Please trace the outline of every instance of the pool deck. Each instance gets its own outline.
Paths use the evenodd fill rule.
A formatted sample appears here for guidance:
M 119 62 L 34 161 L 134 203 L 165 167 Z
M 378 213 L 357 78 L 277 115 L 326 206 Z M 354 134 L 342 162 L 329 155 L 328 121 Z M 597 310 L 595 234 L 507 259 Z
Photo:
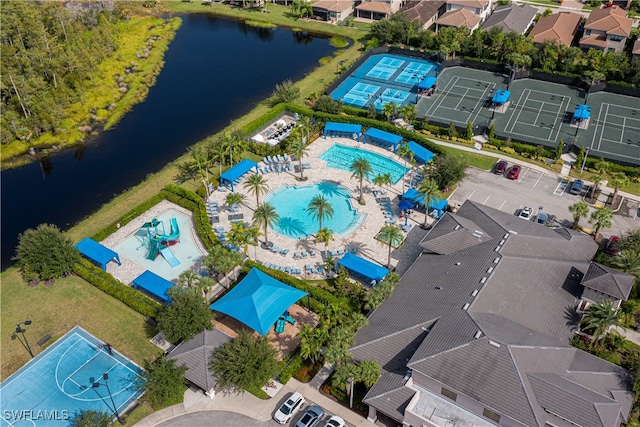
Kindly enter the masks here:
M 387 193 L 377 197 L 389 197 L 396 211 L 399 198 L 405 188 L 403 179 L 394 185 L 381 188 L 365 181 L 363 187 L 363 194 L 366 204 L 361 206 L 357 200 L 359 193 L 358 181 L 347 171 L 327 167 L 326 162 L 318 157 L 335 143 L 351 147 L 359 147 L 382 155 L 403 165 L 404 161 L 389 150 L 370 144 L 363 144 L 348 138 L 319 137 L 307 147 L 308 155 L 302 159 L 302 163 L 309 163 L 312 167 L 303 171 L 308 180 L 304 182 L 298 181 L 299 171 L 273 172 L 264 175 L 271 190 L 287 185 L 308 185 L 327 180 L 338 183 L 349 189 L 352 195 L 352 206 L 361 214 L 367 214 L 364 224 L 348 237 L 335 236 L 327 247 L 323 242 L 316 243 L 313 235 L 305 239 L 294 239 L 279 235 L 269 227 L 268 240 L 278 247 L 290 250 L 287 255 L 278 254 L 259 246 L 250 246 L 247 252 L 248 257 L 261 263 L 268 262 L 279 266 L 297 268 L 302 272 L 299 277 L 311 279 L 324 277 L 322 273 L 310 274 L 305 269 L 306 264 L 315 267 L 323 264 L 322 252 L 358 248 L 357 255 L 386 266 L 388 247 L 374 238 L 384 225 L 386 219 L 372 191 L 382 189 Z M 410 244 L 406 244 L 397 250 L 392 250 L 391 265 L 401 273 L 409 266 L 401 261 L 408 259 L 414 260 L 417 254 L 408 255 L 407 251 L 415 252 L 411 247 L 416 246 L 413 241 L 427 233 L 418 226 L 424 221 L 424 213 L 415 212 L 408 222 L 412 225 L 409 235 Z M 227 192 L 214 191 L 209 200 L 218 201 L 220 222 L 213 226 L 223 227 L 227 232 L 230 228 L 229 211 L 225 203 Z M 251 222 L 256 203 L 255 195 L 247 192 L 242 183 L 236 186 L 237 191 L 246 195 L 245 204 L 238 213 L 243 213 L 245 222 Z M 315 257 L 308 256 L 301 259 L 294 259 L 294 253 L 304 251 L 310 253 L 311 249 L 317 253 Z M 398 224 L 404 224 L 404 219 L 395 218 Z M 298 161 L 291 162 L 297 169 Z M 261 203 L 265 196 L 260 196 Z M 264 236 L 259 241 L 264 242 Z M 429 218 L 430 223 L 435 220 Z

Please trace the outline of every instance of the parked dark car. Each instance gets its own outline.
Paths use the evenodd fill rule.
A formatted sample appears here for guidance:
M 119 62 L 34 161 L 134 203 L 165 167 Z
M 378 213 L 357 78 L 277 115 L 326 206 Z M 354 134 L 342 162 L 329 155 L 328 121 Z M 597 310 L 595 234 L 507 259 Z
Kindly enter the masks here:
M 619 240 L 620 240 L 619 236 L 614 235 L 609 238 L 605 244 L 604 249 L 605 253 L 612 256 L 617 255 L 620 251 Z
M 507 175 L 507 178 L 514 180 L 516 180 L 520 177 L 519 176 L 521 170 L 521 166 L 516 164 L 512 166 Z
M 497 162 L 494 168 L 494 173 L 497 174 L 504 175 L 504 174 L 506 171 L 508 165 L 506 161 L 502 161 L 502 160 Z
M 570 190 L 570 194 L 576 195 L 580 194 L 584 186 L 584 181 L 580 180 L 581 179 L 576 179 L 571 185 Z

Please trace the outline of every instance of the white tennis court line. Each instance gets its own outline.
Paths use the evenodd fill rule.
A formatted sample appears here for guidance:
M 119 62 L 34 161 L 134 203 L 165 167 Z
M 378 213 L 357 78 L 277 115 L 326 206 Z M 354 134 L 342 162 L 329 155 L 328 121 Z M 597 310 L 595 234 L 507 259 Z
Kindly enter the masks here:
M 456 86 L 456 83 L 460 77 L 455 75 L 445 86 L 442 92 L 440 97 L 435 101 L 427 111 L 427 115 L 434 115 L 433 113 L 437 110 L 444 100 L 451 89 Z
M 603 106 L 606 105 L 605 113 L 604 118 L 604 124 L 602 121 L 601 124 L 602 129 L 598 145 L 598 146 L 597 150 L 600 151 L 601 150 L 601 146 L 602 140 L 604 136 L 604 130 L 606 122 L 606 119 L 608 115 L 608 112 L 610 104 L 606 103 L 608 104 L 603 104 Z
M 481 112 L 477 105 L 484 103 L 487 92 L 491 90 L 495 87 L 495 83 L 484 81 L 478 81 L 458 76 L 454 76 L 445 87 L 441 97 L 428 109 L 426 114 L 436 118 L 445 119 L 460 123 L 467 123 L 470 121 L 475 121 Z M 439 109 L 451 110 L 460 113 L 459 107 L 463 100 L 464 102 L 466 95 L 471 91 L 482 92 L 477 101 L 474 107 L 467 115 L 466 120 L 453 120 L 449 117 L 444 117 L 434 113 Z M 443 102 L 450 94 L 461 97 L 455 107 L 450 107 L 442 106 Z M 484 90 L 457 84 L 461 80 L 467 80 L 474 83 L 486 83 Z M 457 87 L 465 89 L 465 93 L 461 94 L 453 91 Z M 475 111 L 475 119 L 471 119 Z
M 567 101 L 567 108 L 570 101 L 570 97 L 543 92 L 529 89 L 525 89 L 521 95 L 517 104 L 520 110 L 517 115 L 514 122 L 512 122 L 515 112 L 513 112 L 505 128 L 507 132 L 515 135 L 526 136 L 532 138 L 539 139 L 543 141 L 555 141 L 559 137 L 560 127 L 557 121 L 561 119 L 561 114 L 565 101 Z M 543 112 L 545 104 L 558 107 L 557 112 L 544 111 L 544 114 L 556 116 L 554 122 L 550 129 L 549 134 L 546 138 L 539 137 L 532 135 L 519 133 L 514 131 L 515 126 L 517 125 L 533 127 L 539 129 L 540 127 L 537 123 L 540 116 Z M 538 109 L 535 120 L 532 124 L 520 121 L 519 119 L 522 112 L 523 112 L 528 101 L 541 103 L 541 105 Z M 539 93 L 556 96 L 563 96 L 560 104 L 533 99 L 528 99 L 532 93 Z M 526 91 L 527 95 L 522 103 L 520 102 Z M 511 130 L 508 130 L 508 127 L 511 122 Z M 553 137 L 554 129 L 557 136 Z
M 507 130 L 510 123 L 516 113 L 517 109 L 517 108 L 514 109 L 507 123 L 507 126 L 505 126 L 505 131 L 509 133 L 513 133 L 513 129 L 518 121 L 520 115 L 524 108 L 522 107 L 525 105 L 528 98 L 531 92 L 531 90 L 529 89 L 525 89 L 518 100 L 517 104 L 520 108 L 520 110 L 514 122 L 512 123 L 511 130 Z M 520 102 L 523 96 L 525 96 L 525 92 L 526 93 L 526 97 L 522 103 Z

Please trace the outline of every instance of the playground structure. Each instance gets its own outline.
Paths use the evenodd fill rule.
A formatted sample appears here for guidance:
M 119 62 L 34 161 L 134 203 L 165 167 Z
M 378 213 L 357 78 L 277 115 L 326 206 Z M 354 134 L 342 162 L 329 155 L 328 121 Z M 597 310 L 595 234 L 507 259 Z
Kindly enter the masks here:
M 166 233 L 163 221 L 159 221 L 156 217 L 149 222 L 145 222 L 140 229 L 146 231 L 146 238 L 144 242 L 148 248 L 147 259 L 152 261 L 156 259 L 159 253 L 162 255 L 173 268 L 181 263 L 175 256 L 169 247 L 179 243 L 180 239 L 180 232 L 176 218 L 170 218 L 170 230 L 168 234 Z

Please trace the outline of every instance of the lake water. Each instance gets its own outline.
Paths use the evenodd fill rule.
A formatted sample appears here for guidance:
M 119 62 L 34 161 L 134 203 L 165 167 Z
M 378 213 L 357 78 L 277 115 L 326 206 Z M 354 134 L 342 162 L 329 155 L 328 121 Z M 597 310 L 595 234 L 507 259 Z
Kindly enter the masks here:
M 165 66 L 144 103 L 139 104 L 112 129 L 101 134 L 81 149 L 64 151 L 52 156 L 46 164 L 35 163 L 1 173 L 1 268 L 7 268 L 14 253 L 18 234 L 41 223 L 53 223 L 65 230 L 94 211 L 114 197 L 185 152 L 187 147 L 222 129 L 234 119 L 246 113 L 271 94 L 275 85 L 289 79 L 297 81 L 316 68 L 320 58 L 335 53 L 328 39 L 283 29 L 263 29 L 250 27 L 241 22 L 199 14 L 183 15 L 183 23 L 165 56 Z

